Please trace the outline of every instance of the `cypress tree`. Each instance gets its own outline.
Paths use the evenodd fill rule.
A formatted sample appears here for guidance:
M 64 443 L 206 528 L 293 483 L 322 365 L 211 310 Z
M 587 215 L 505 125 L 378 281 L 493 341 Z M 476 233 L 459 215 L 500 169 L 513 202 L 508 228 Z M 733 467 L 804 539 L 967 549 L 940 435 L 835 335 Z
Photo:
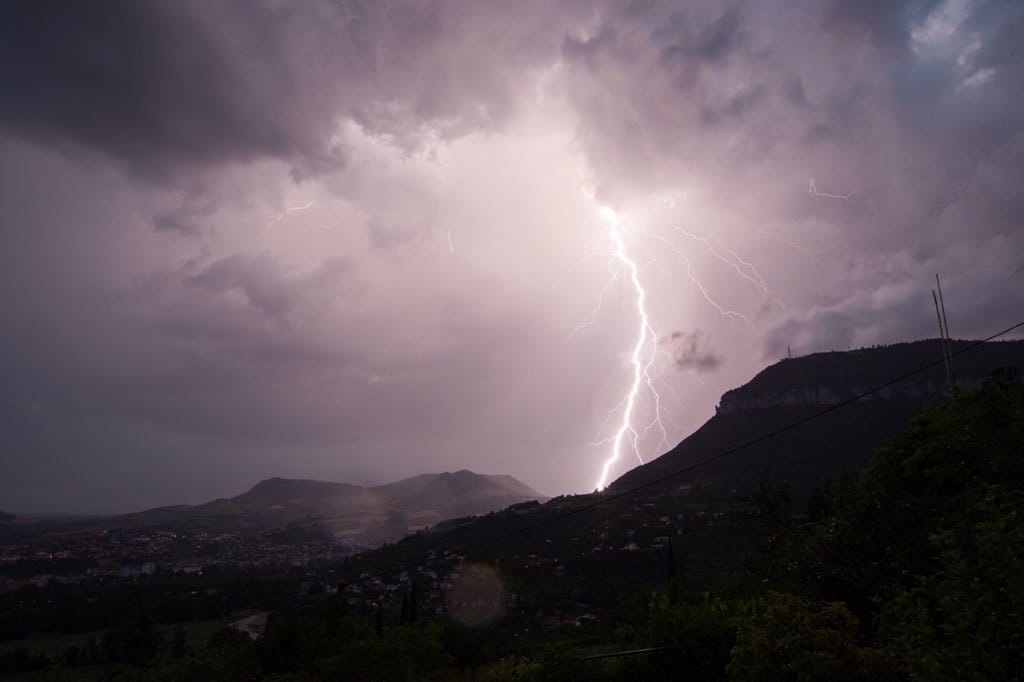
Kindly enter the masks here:
M 186 653 L 186 645 L 185 632 L 182 626 L 178 625 L 174 631 L 173 640 L 171 648 L 171 654 L 173 658 L 178 659 L 183 658 Z
M 679 600 L 680 587 L 679 564 L 675 554 L 674 545 L 670 538 L 668 549 L 668 586 L 669 600 L 671 604 L 676 604 Z
M 409 601 L 409 617 L 410 623 L 415 623 L 417 619 L 417 599 L 416 582 L 413 578 Z

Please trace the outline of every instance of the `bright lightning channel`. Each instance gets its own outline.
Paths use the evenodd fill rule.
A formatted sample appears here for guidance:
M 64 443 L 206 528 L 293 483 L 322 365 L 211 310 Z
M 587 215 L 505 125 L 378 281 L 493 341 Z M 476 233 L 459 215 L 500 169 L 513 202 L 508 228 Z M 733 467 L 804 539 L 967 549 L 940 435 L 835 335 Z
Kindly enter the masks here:
M 637 339 L 631 355 L 633 374 L 632 383 L 625 400 L 621 422 L 612 439 L 612 453 L 604 463 L 596 486 L 598 490 L 606 488 L 611 469 L 621 456 L 624 445 L 628 442 L 640 463 L 645 463 L 639 451 L 640 434 L 633 425 L 633 415 L 640 390 L 645 383 L 654 390 L 651 371 L 657 355 L 657 337 L 651 326 L 646 308 L 646 292 L 641 283 L 636 262 L 628 255 L 620 227 L 621 223 L 615 212 L 606 206 L 599 209 L 608 224 L 608 233 L 613 249 L 614 256 L 626 270 L 636 295 L 635 301 L 639 322 Z M 656 413 L 655 421 L 660 423 L 660 413 Z M 654 398 L 659 399 L 656 389 Z
M 749 323 L 750 321 L 747 317 L 736 311 L 726 308 L 715 300 L 694 271 L 689 258 L 671 241 L 658 234 L 646 232 L 647 235 L 664 243 L 684 262 L 686 269 L 687 277 L 699 292 L 707 303 L 715 309 L 722 317 L 739 319 Z
M 640 280 L 638 266 L 628 252 L 622 230 L 623 222 L 611 207 L 599 206 L 599 212 L 608 224 L 608 237 L 612 247 L 609 263 L 610 279 L 602 290 L 589 319 L 576 327 L 570 336 L 593 323 L 608 292 L 625 270 L 635 293 L 635 303 L 639 325 L 636 342 L 630 357 L 633 373 L 630 388 L 622 402 L 608 414 L 609 419 L 617 410 L 622 409 L 621 421 L 613 436 L 600 442 L 611 443 L 611 453 L 604 463 L 596 486 L 599 491 L 607 486 L 610 472 L 628 445 L 642 465 L 644 460 L 640 453 L 640 441 L 655 428 L 661 432 L 661 444 L 668 448 L 668 435 L 663 422 L 661 398 L 656 382 L 670 389 L 653 371 L 658 354 L 666 354 L 659 350 L 657 336 L 651 325 L 646 306 L 647 294 Z M 754 265 L 729 248 L 715 246 L 709 238 L 694 234 L 674 225 L 677 232 L 703 245 L 713 256 L 767 295 L 770 289 Z M 686 275 L 705 301 L 724 318 L 733 318 L 749 323 L 749 319 L 741 313 L 727 308 L 717 302 L 694 271 L 690 260 L 684 252 L 670 240 L 659 234 L 641 230 L 644 235 L 662 241 L 682 260 L 686 267 Z M 634 416 L 639 396 L 645 385 L 654 399 L 654 414 L 650 423 L 645 427 L 634 426 Z M 670 200 L 662 200 L 671 209 L 677 197 L 673 196 Z M 585 196 L 593 200 L 593 192 L 581 187 Z
M 728 258 L 718 251 L 708 238 L 694 234 L 677 226 L 673 226 L 677 232 L 704 245 L 708 251 L 717 259 L 731 268 L 741 277 L 760 289 L 766 294 L 768 293 L 768 286 L 758 272 L 754 265 L 740 257 L 736 252 L 728 248 L 723 248 L 733 259 Z

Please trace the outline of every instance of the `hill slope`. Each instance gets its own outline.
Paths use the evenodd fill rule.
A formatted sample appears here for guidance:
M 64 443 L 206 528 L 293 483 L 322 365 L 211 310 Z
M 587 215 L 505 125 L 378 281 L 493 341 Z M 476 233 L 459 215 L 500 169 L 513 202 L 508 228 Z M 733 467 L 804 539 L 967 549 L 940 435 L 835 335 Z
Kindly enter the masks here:
M 454 473 L 427 474 L 376 487 L 364 487 L 352 484 L 313 480 L 274 478 L 263 480 L 239 496 L 218 499 L 201 505 L 165 507 L 115 517 L 106 524 L 121 527 L 141 527 L 159 525 L 184 529 L 206 528 L 213 530 L 249 533 L 269 531 L 299 525 L 356 545 L 369 546 L 396 539 L 414 530 L 437 523 L 451 517 L 485 513 L 525 501 L 547 498 L 511 476 L 482 475 L 463 469 Z
M 518 507 L 484 517 L 451 520 L 385 549 L 364 554 L 352 569 L 371 573 L 422 560 L 423 556 L 456 556 L 501 564 L 508 579 L 532 597 L 522 608 L 580 613 L 595 605 L 613 606 L 617 587 L 631 587 L 663 580 L 669 538 L 685 557 L 687 574 L 697 581 L 733 568 L 764 539 L 769 525 L 736 506 L 737 497 L 750 491 L 764 469 L 771 470 L 776 481 L 786 481 L 792 496 L 792 512 L 799 517 L 812 489 L 836 477 L 841 470 L 864 467 L 872 453 L 888 439 L 906 428 L 926 404 L 949 401 L 942 364 L 869 399 L 849 404 L 825 416 L 813 417 L 840 400 L 942 357 L 936 340 L 861 351 L 821 354 L 783 361 L 762 371 L 746 385 L 725 394 L 717 414 L 669 453 L 623 475 L 606 491 L 595 494 L 557 497 L 542 505 Z M 985 344 L 956 360 L 961 385 L 978 386 L 999 367 L 1024 367 L 1024 341 Z M 758 438 L 801 420 L 809 420 L 795 428 L 762 440 Z M 758 442 L 706 463 L 709 458 L 752 441 Z
M 854 351 L 822 353 L 780 361 L 757 374 L 749 383 L 723 394 L 715 416 L 668 453 L 619 477 L 609 488 L 616 491 L 647 484 L 669 474 L 700 464 L 691 475 L 676 476 L 670 484 L 684 484 L 707 501 L 728 499 L 731 489 L 747 487 L 760 471 L 768 468 L 791 485 L 797 501 L 842 469 L 863 466 L 872 451 L 888 438 L 908 427 L 911 419 L 925 407 L 950 398 L 943 364 L 932 368 L 803 425 L 704 465 L 703 460 L 747 443 L 788 424 L 805 419 L 942 357 L 938 339 Z M 1024 341 L 986 343 L 954 359 L 955 374 L 961 389 L 976 389 L 1000 367 L 1024 367 Z M 972 342 L 954 341 L 953 352 L 966 347 Z

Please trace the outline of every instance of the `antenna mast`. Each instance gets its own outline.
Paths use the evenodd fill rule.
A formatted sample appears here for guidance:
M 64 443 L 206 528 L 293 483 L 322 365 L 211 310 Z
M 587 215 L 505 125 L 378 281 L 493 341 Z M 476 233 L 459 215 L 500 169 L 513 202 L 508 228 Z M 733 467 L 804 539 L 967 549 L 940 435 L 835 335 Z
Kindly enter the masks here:
M 935 289 L 932 290 L 933 300 L 935 306 L 940 334 L 940 340 L 947 377 L 951 391 L 956 392 L 957 386 L 953 370 L 952 359 L 951 341 L 948 329 L 948 324 L 940 282 L 938 274 L 936 274 L 937 294 Z
M 945 342 L 945 336 L 938 298 L 935 290 L 931 289 L 937 317 L 940 335 L 940 346 L 947 375 L 947 380 L 952 391 L 953 381 L 952 372 Z
M 944 332 L 944 340 L 946 357 L 947 357 L 949 377 L 952 389 L 958 388 L 955 377 L 955 373 L 953 369 L 952 350 L 951 339 L 948 327 L 948 323 L 941 285 L 938 274 L 936 272 L 936 280 L 938 292 L 939 302 L 941 309 L 941 320 Z

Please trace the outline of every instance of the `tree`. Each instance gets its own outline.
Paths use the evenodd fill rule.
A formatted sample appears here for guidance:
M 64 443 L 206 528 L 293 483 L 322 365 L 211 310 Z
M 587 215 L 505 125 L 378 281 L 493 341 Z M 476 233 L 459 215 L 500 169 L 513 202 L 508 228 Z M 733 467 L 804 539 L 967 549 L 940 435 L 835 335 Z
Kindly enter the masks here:
M 789 518 L 791 500 L 788 481 L 778 482 L 770 470 L 766 469 L 761 472 L 751 492 L 747 495 L 734 495 L 732 503 L 732 512 L 763 520 L 767 522 L 773 533 L 777 533 Z
M 346 617 L 348 613 L 348 604 L 343 586 L 339 586 L 338 591 L 329 597 L 326 604 L 324 614 L 324 620 L 327 630 L 330 635 L 337 635 L 342 619 Z
M 643 677 L 710 680 L 724 679 L 730 651 L 735 641 L 736 631 L 735 621 L 737 609 L 731 604 L 709 595 L 685 600 L 660 597 L 651 604 L 646 628 L 651 646 L 672 648 L 651 659 L 650 665 L 660 668 Z
M 675 605 L 679 600 L 683 581 L 681 557 L 677 558 L 672 540 L 670 539 L 668 544 L 667 561 L 668 585 L 668 591 L 670 602 Z
M 184 658 L 186 651 L 185 636 L 185 632 L 182 626 L 178 625 L 175 629 L 171 649 L 171 654 L 173 658 L 177 659 Z
M 816 602 L 787 593 L 769 592 L 763 610 L 740 622 L 727 670 L 731 680 L 874 680 L 887 678 L 887 664 L 879 653 L 860 646 L 856 640 L 858 621 L 841 602 Z
M 830 500 L 831 514 L 820 524 L 804 529 L 776 545 L 765 565 L 764 579 L 815 604 L 840 602 L 859 622 L 860 643 L 871 642 L 907 675 L 923 679 L 951 678 L 1006 679 L 1024 667 L 1024 555 L 1024 457 L 1024 387 L 994 385 L 923 412 L 909 430 L 879 449 L 864 472 L 842 478 Z
M 410 623 L 416 623 L 417 617 L 417 587 L 415 578 L 413 578 L 410 592 L 408 609 L 409 607 L 409 619 Z

